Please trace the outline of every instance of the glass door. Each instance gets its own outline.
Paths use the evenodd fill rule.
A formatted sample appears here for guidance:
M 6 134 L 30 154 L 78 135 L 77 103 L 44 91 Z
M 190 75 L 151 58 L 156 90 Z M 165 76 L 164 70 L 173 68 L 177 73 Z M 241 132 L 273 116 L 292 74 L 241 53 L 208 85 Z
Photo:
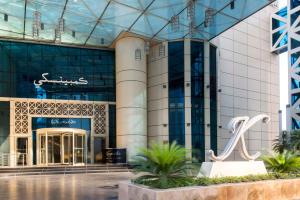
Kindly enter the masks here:
M 48 135 L 48 164 L 57 164 L 61 163 L 61 139 L 60 135 Z
M 26 138 L 17 138 L 17 150 L 16 161 L 17 165 L 23 165 L 21 166 L 27 165 L 27 155 L 28 139 Z
M 66 164 L 72 164 L 73 162 L 73 141 L 72 134 L 64 134 L 63 137 L 63 147 L 64 151 L 63 156 L 63 163 Z
M 46 164 L 46 136 L 44 135 L 40 135 L 39 138 L 40 143 L 39 141 L 40 154 L 40 164 Z
M 75 160 L 74 159 L 75 164 L 85 163 L 84 162 L 84 151 L 85 139 L 83 135 L 74 135 L 75 139 L 74 137 L 74 142 L 75 148 L 74 146 Z

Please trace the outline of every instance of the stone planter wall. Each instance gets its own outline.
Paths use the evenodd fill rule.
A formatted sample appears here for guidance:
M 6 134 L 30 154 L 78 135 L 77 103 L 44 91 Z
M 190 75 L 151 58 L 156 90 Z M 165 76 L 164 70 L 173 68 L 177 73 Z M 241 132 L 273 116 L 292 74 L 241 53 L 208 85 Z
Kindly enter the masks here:
M 288 179 L 286 180 L 277 180 L 263 181 L 244 183 L 225 184 L 208 186 L 202 186 L 188 187 L 169 189 L 162 190 L 160 189 L 153 189 L 147 188 L 143 186 L 133 184 L 129 182 L 121 182 L 119 185 L 119 200 L 300 200 L 300 179 Z

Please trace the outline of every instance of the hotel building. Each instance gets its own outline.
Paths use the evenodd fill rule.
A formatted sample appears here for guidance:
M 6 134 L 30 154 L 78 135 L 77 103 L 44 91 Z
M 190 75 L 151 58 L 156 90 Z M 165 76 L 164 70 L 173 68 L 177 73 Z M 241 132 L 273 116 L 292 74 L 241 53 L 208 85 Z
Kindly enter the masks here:
M 127 160 L 131 161 L 141 147 L 146 147 L 153 142 L 168 143 L 174 141 L 190 150 L 189 156 L 195 161 L 203 161 L 207 159 L 206 152 L 210 149 L 221 152 L 230 136 L 226 126 L 231 118 L 238 116 L 253 116 L 264 113 L 271 117 L 269 124 L 258 124 L 249 130 L 245 137 L 249 152 L 269 150 L 279 131 L 279 63 L 278 54 L 271 53 L 270 16 L 279 9 L 270 0 L 229 0 L 219 1 L 183 0 L 167 1 L 163 0 L 125 1 L 114 0 L 102 1 L 85 0 L 71 1 L 36 0 L 30 1 L 3 1 L 0 12 L 3 17 L 0 21 L 0 166 L 7 166 L 80 165 L 106 162 L 106 148 L 126 148 Z M 229 159 L 240 160 L 237 152 Z

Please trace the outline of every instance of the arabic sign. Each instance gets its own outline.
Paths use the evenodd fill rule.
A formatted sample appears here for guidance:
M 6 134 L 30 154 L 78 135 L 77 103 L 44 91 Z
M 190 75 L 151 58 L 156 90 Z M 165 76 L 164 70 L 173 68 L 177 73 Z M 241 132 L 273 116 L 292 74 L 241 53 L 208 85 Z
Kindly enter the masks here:
M 84 85 L 88 84 L 88 81 L 86 80 L 82 77 L 79 78 L 77 82 L 77 79 L 76 81 L 68 80 L 63 80 L 61 76 L 59 80 L 50 80 L 45 77 L 50 74 L 48 73 L 43 73 L 42 76 L 44 78 L 38 81 L 34 80 L 34 85 L 37 87 L 39 87 L 45 83 L 55 83 L 65 85 Z
M 64 120 L 56 119 L 51 119 L 50 123 L 53 125 L 62 124 L 71 124 L 69 125 L 74 124 L 77 122 L 75 120 L 71 119 L 62 119 Z

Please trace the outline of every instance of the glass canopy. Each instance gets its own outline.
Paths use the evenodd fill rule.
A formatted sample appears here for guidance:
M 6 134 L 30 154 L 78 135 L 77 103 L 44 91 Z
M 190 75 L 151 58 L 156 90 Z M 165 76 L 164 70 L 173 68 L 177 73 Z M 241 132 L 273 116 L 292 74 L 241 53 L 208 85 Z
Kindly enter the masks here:
M 116 38 L 123 32 L 130 32 L 144 36 L 151 39 L 162 40 L 168 40 L 189 37 L 209 40 L 260 9 L 274 1 L 272 0 L 0 0 L 0 37 L 42 41 L 47 42 L 71 44 L 91 46 L 102 46 L 106 47 L 111 46 Z

